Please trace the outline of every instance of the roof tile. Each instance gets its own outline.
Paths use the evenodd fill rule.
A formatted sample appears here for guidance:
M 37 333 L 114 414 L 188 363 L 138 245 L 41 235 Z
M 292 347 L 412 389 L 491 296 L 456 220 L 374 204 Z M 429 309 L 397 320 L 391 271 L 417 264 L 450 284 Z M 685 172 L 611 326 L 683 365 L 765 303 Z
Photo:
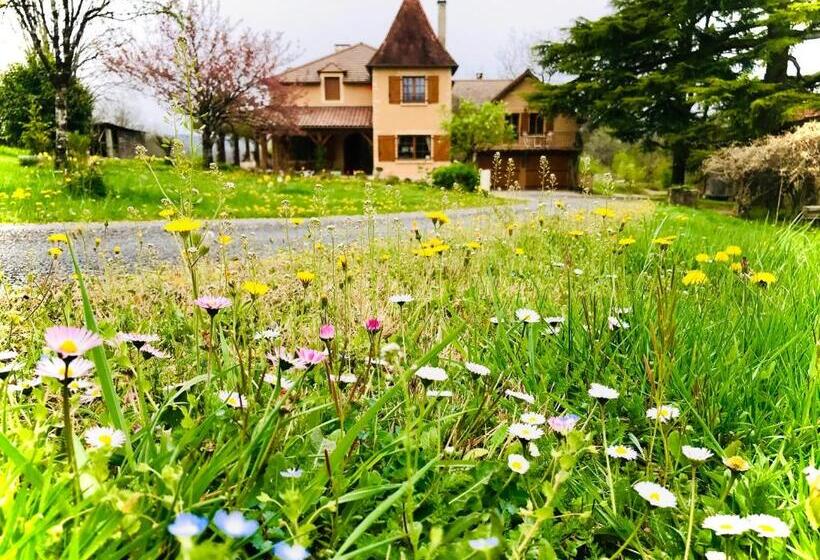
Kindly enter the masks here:
M 299 128 L 304 129 L 332 128 L 336 129 L 343 128 L 372 128 L 372 107 L 298 107 L 296 111 L 296 123 Z

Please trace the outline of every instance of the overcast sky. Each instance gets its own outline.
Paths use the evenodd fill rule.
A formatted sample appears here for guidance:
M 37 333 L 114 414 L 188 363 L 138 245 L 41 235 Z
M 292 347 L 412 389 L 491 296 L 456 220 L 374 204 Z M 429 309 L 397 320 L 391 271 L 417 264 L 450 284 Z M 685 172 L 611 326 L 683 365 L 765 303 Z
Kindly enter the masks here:
M 594 19 L 609 12 L 609 0 L 448 0 L 448 20 L 447 47 L 460 66 L 455 79 L 473 78 L 480 71 L 488 78 L 501 76 L 504 72 L 504 61 L 513 58 L 523 59 L 523 55 L 511 57 L 510 53 L 522 53 L 524 46 L 535 38 L 559 38 L 562 30 L 579 17 Z M 381 43 L 402 0 L 221 0 L 224 12 L 257 30 L 283 31 L 299 55 L 294 64 L 307 61 L 332 52 L 334 44 L 364 42 L 376 47 Z M 124 103 L 137 124 L 150 129 L 165 128 L 161 108 L 144 97 L 129 92 L 128 96 L 116 95 L 117 103 Z M 22 58 L 25 44 L 9 16 L 4 16 L 0 23 L 0 69 Z M 805 46 L 797 52 L 805 73 L 820 70 L 820 42 L 815 41 L 813 45 Z M 422 0 L 435 29 L 437 23 L 437 0 Z

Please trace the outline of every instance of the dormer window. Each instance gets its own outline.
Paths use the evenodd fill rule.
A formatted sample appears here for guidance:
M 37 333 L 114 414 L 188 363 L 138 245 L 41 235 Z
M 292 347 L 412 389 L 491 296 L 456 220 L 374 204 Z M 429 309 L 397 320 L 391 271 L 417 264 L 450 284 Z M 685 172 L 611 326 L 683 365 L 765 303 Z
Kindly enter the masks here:
M 427 81 L 425 76 L 406 76 L 402 78 L 402 103 L 423 103 L 427 102 Z
M 337 76 L 324 76 L 324 101 L 335 102 L 341 101 L 341 78 Z

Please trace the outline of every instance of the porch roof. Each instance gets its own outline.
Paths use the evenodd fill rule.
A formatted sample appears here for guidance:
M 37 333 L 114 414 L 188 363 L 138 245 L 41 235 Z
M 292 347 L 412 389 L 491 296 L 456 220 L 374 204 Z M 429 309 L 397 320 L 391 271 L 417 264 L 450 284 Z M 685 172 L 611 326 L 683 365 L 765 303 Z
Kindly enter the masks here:
M 302 129 L 371 129 L 373 125 L 372 112 L 372 107 L 309 107 L 297 107 L 296 114 L 296 125 Z

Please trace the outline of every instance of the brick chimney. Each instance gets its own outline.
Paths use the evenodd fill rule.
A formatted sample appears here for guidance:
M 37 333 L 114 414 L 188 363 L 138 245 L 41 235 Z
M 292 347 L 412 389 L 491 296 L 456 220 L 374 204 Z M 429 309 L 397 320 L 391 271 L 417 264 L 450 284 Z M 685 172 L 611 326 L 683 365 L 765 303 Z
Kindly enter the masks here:
M 447 16 L 447 0 L 438 0 L 438 37 L 442 45 L 446 47 Z

